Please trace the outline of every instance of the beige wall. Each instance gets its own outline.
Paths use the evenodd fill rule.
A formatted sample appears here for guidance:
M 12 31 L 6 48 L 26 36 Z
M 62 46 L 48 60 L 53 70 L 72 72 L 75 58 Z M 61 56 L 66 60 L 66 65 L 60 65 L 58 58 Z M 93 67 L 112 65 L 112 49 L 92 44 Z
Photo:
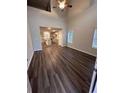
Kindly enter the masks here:
M 64 17 L 64 15 L 60 13 L 57 13 L 55 9 L 54 11 L 52 8 L 52 12 L 48 12 L 43 10 L 31 7 L 28 6 L 27 9 L 27 14 L 29 25 L 29 29 L 30 27 L 33 43 L 33 45 L 34 51 L 41 50 L 42 50 L 41 42 L 40 31 L 40 27 L 53 27 L 60 28 L 64 29 L 62 31 L 62 34 L 64 38 L 66 33 L 66 25 Z M 63 37 L 63 45 L 64 45 L 66 41 L 65 38 L 64 39 Z
M 75 13 L 72 11 L 76 11 L 77 8 L 69 9 L 68 16 L 68 31 L 73 31 L 74 33 L 73 43 L 71 44 L 68 43 L 68 46 L 82 51 L 95 56 L 97 55 L 97 50 L 93 48 L 92 49 L 92 44 L 93 34 L 95 29 L 97 25 L 97 6 L 96 2 L 92 3 L 92 4 L 91 6 L 90 1 L 88 5 L 88 2 L 85 2 L 86 4 L 84 8 L 80 6 L 78 6 L 82 8 L 78 8 L 81 10 L 77 10 L 79 11 Z M 78 0 L 79 5 L 83 3 L 85 1 L 83 0 Z M 71 15 L 72 13 L 72 17 Z
M 73 47 L 74 48 L 82 51 L 92 55 L 96 55 L 97 53 L 96 49 L 93 49 L 92 46 L 92 42 L 94 30 L 96 28 L 97 22 L 97 14 L 96 1 L 95 3 L 93 2 L 97 0 L 93 0 L 92 4 L 91 4 L 90 0 L 72 0 L 71 3 L 72 5 L 73 3 L 73 8 L 69 9 L 68 12 L 69 13 L 66 12 L 64 12 L 64 16 L 62 13 L 63 12 L 59 13 L 58 14 L 58 10 L 53 10 L 52 8 L 52 12 L 47 12 L 43 10 L 34 8 L 28 6 L 27 13 L 28 18 L 29 26 L 31 32 L 33 48 L 34 48 L 34 51 L 41 50 L 42 50 L 41 41 L 40 32 L 40 28 L 41 26 L 46 27 L 52 27 L 61 28 L 63 29 L 62 34 L 62 41 L 63 45 L 66 45 L 66 41 L 67 32 L 65 31 L 74 31 L 74 35 L 73 42 L 72 44 L 67 44 L 69 47 Z M 66 13 L 67 13 L 67 17 L 66 15 Z M 78 8 L 77 6 L 78 4 Z
M 29 66 L 34 52 L 32 44 L 32 39 L 30 31 L 28 24 L 27 25 L 27 60 L 28 58 L 27 65 L 27 69 Z

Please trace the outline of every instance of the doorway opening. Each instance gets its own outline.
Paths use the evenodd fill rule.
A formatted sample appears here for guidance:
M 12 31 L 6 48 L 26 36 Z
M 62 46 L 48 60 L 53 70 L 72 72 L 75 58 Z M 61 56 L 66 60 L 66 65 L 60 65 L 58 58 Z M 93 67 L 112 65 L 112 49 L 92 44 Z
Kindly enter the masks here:
M 58 46 L 62 46 L 62 39 L 63 41 L 62 36 L 62 29 L 61 28 L 47 27 L 40 27 L 40 30 L 41 42 L 43 49 L 44 49 L 50 46 L 54 45 Z

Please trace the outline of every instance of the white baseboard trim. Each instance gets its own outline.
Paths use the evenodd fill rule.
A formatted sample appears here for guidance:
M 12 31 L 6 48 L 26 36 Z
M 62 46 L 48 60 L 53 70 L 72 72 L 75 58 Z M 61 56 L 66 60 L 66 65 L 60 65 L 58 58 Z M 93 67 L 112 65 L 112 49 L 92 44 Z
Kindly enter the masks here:
M 42 49 L 36 49 L 38 50 L 34 50 L 34 52 L 37 51 L 42 51 Z
M 63 45 L 63 47 L 67 47 L 67 45 Z
M 27 64 L 28 62 L 27 66 L 27 70 L 29 68 L 32 58 L 34 54 L 34 50 L 31 54 L 30 59 L 29 58 Z
M 97 56 L 93 54 L 86 51 L 81 50 L 74 47 L 69 46 L 65 46 L 71 48 L 84 53 L 88 54 L 92 56 L 96 56 L 95 57 Z

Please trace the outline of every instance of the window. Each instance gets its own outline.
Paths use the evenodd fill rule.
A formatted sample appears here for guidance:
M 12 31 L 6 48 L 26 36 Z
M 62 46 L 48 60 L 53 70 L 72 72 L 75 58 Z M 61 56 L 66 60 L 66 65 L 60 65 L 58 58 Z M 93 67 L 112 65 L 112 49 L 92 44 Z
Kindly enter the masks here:
M 92 48 L 97 48 L 97 31 L 95 29 L 93 39 Z
M 49 39 L 50 37 L 50 33 L 48 32 L 44 32 L 43 35 L 44 35 L 44 39 Z
M 68 43 L 72 43 L 73 41 L 73 32 L 68 32 Z

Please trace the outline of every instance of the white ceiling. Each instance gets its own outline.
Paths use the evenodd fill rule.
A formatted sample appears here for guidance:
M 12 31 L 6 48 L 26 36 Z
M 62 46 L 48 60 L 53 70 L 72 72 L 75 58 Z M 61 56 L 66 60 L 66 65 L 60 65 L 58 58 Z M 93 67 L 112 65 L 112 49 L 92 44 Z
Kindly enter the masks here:
M 67 0 L 67 1 L 71 6 L 72 4 L 72 8 L 65 8 L 65 9 L 63 12 L 58 8 L 52 10 L 56 11 L 61 17 L 62 15 L 65 19 L 68 15 L 68 17 L 71 17 L 79 14 L 83 12 L 85 12 L 85 10 L 91 6 L 91 3 L 95 0 Z M 56 6 L 57 5 L 56 0 L 52 0 L 52 6 Z

